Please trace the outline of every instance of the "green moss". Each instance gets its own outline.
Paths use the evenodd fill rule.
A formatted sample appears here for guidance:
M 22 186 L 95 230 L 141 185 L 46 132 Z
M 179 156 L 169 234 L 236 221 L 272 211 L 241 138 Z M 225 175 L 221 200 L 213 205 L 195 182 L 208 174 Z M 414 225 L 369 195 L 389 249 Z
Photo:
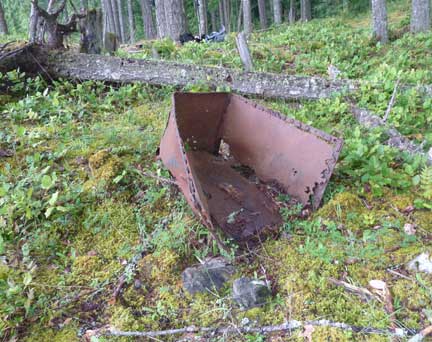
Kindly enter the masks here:
M 78 325 L 74 323 L 70 323 L 61 329 L 55 329 L 43 326 L 36 325 L 31 328 L 27 337 L 23 340 L 26 342 L 45 342 L 49 341 L 56 342 L 68 342 L 81 341 L 77 335 Z
M 84 184 L 84 190 L 88 191 L 95 188 L 96 186 L 101 185 L 108 187 L 112 186 L 113 179 L 120 174 L 123 168 L 123 164 L 119 157 L 110 153 L 108 150 L 103 150 L 97 152 L 89 158 L 89 166 L 93 177 Z
M 334 220 L 344 224 L 348 228 L 354 230 L 361 229 L 365 224 L 365 220 L 370 213 L 368 213 L 364 205 L 359 197 L 349 192 L 345 192 L 334 195 L 334 198 L 323 206 L 314 216 Z M 368 225 L 370 222 L 366 222 Z

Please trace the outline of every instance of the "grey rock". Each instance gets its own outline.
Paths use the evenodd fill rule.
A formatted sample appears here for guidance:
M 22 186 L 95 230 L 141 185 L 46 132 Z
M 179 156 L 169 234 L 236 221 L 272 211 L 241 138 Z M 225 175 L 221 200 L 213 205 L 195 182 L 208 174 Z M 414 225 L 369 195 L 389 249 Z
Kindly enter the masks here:
M 271 294 L 269 289 L 264 281 L 257 280 L 253 280 L 249 278 L 241 277 L 243 278 L 236 279 L 233 284 L 233 296 L 235 301 L 239 304 L 242 309 L 248 309 L 253 307 L 262 305 L 266 303 Z
M 425 252 L 423 253 L 422 253 L 412 260 L 407 264 L 407 268 L 412 271 L 418 272 L 422 272 L 430 274 L 432 273 L 432 260 L 429 253 Z
M 206 292 L 220 289 L 230 278 L 235 271 L 234 267 L 230 265 L 222 258 L 212 258 L 204 261 L 202 265 L 185 269 L 182 274 L 183 287 L 192 295 L 201 292 Z

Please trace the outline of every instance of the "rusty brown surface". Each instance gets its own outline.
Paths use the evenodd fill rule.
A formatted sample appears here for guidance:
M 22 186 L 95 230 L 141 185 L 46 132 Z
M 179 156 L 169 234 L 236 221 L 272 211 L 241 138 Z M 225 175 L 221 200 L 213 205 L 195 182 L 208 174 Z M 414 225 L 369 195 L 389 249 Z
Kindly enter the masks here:
M 240 96 L 224 93 L 175 93 L 173 97 L 173 105 L 170 116 L 160 147 L 160 156 L 164 164 L 172 174 L 192 209 L 210 229 L 219 228 L 225 233 L 240 243 L 251 241 L 264 232 L 276 230 L 282 222 L 277 205 L 265 190 L 265 184 L 276 184 L 281 191 L 293 197 L 304 205 L 314 209 L 318 207 L 342 147 L 342 140 L 327 134 L 312 127 L 269 110 Z M 221 150 L 229 150 L 229 154 L 219 154 L 222 139 L 225 144 Z M 250 170 L 249 175 L 239 171 L 241 167 Z

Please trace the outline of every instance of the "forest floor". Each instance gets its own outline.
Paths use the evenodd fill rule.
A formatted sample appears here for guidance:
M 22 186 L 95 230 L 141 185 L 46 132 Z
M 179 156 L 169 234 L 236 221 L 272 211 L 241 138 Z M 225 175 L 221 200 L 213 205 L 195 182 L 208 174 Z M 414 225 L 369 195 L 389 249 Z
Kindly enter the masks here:
M 288 102 L 258 99 L 263 105 L 344 139 L 345 145 L 324 197 L 322 207 L 307 219 L 302 219 L 297 210 L 283 211 L 284 222 L 279 239 L 268 241 L 254 251 L 241 251 L 229 240 L 230 253 L 220 251 L 205 227 L 200 224 L 177 189 L 142 173 L 170 177 L 155 156 L 171 105 L 172 88 L 129 85 L 116 88 L 93 82 L 74 83 L 59 81 L 49 85 L 41 79 L 28 79 L 17 71 L 1 77 L 11 88 L 0 100 L 0 338 L 27 341 L 78 341 L 84 332 L 108 324 L 120 330 L 146 331 L 194 326 L 219 326 L 236 325 L 247 317 L 253 326 L 280 324 L 287 320 L 326 319 L 363 327 L 388 328 L 392 325 L 414 330 L 429 326 L 432 320 L 432 275 L 407 270 L 406 264 L 422 252 L 432 252 L 432 169 L 424 166 L 424 161 L 384 145 L 387 137 L 382 129 L 367 130 L 354 120 L 345 98 L 340 96 L 313 102 Z M 334 18 L 318 20 L 290 27 L 284 26 L 253 34 L 250 43 L 257 70 L 310 75 L 326 75 L 329 63 L 341 70 L 341 77 L 362 80 L 361 89 L 352 97 L 363 106 L 383 116 L 398 78 L 403 83 L 432 84 L 432 33 L 411 36 L 406 30 L 408 22 L 401 4 L 391 10 L 391 44 L 382 47 L 371 39 L 367 20 Z M 207 257 L 222 254 L 236 266 L 236 274 L 269 281 L 273 296 L 265 306 L 243 311 L 232 302 L 230 282 L 220 292 L 191 296 L 182 289 L 181 271 Z M 412 90 L 398 92 L 389 120 L 400 132 L 428 150 L 432 147 L 432 100 Z M 167 41 L 147 43 L 134 57 L 149 57 L 153 46 L 164 59 L 241 68 L 233 35 L 229 35 L 226 42 L 219 44 L 188 43 L 181 48 Z M 368 301 L 332 283 L 330 277 L 367 289 L 371 280 L 383 280 L 390 290 L 394 312 L 390 312 L 379 295 Z M 362 334 L 329 327 L 314 327 L 312 341 L 388 341 L 388 336 Z M 291 335 L 275 334 L 268 341 L 304 341 L 306 335 L 299 331 Z M 262 335 L 244 334 L 224 339 L 236 341 L 265 341 Z M 91 341 L 128 341 L 132 338 L 103 337 Z M 122 293 L 114 299 L 114 294 L 122 276 L 125 281 Z M 187 86 L 187 91 L 206 91 L 205 84 Z M 132 260 L 143 253 L 136 267 L 130 267 Z

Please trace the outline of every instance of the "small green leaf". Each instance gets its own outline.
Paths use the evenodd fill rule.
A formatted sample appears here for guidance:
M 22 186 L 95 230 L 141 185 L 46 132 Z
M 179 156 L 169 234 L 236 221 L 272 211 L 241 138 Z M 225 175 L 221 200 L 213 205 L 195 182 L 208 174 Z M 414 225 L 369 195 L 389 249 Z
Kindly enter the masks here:
M 48 218 L 49 218 L 55 208 L 53 207 L 49 207 L 45 212 L 45 217 Z
M 32 276 L 30 272 L 26 272 L 28 273 L 25 273 L 23 280 L 23 284 L 27 287 L 32 281 Z
M 49 201 L 47 202 L 52 206 L 54 206 L 57 201 L 59 193 L 58 191 L 53 194 L 52 195 Z
M 41 184 L 42 188 L 46 190 L 51 188 L 53 182 L 52 181 L 51 177 L 47 175 L 45 175 L 42 177 Z

